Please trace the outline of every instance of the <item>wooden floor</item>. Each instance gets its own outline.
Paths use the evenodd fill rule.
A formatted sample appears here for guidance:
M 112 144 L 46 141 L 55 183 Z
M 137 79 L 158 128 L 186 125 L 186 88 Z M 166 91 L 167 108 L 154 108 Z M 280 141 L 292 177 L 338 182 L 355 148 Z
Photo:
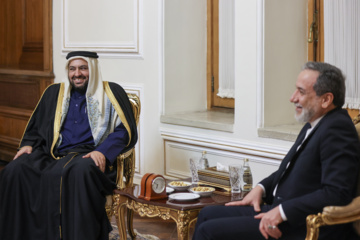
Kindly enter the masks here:
M 159 218 L 153 218 L 141 217 L 137 214 L 135 213 L 134 215 L 133 228 L 137 230 L 139 233 L 144 234 L 148 234 L 153 235 L 161 239 L 162 240 L 173 240 L 178 239 L 177 236 L 177 232 L 176 223 L 172 220 L 163 220 Z M 190 238 L 191 240 L 194 229 L 194 223 L 190 228 L 190 235 L 189 240 Z M 5 163 L 0 161 L 0 171 L 5 165 Z M 115 219 L 113 218 L 111 223 L 115 223 Z

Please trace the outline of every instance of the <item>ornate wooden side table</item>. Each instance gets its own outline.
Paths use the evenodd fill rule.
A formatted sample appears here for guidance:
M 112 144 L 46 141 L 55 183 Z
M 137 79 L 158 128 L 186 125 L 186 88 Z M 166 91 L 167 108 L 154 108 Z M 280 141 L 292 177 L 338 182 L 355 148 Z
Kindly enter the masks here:
M 125 213 L 127 212 L 127 224 L 129 233 L 132 238 L 135 238 L 136 234 L 133 230 L 133 213 L 135 212 L 144 217 L 159 217 L 165 220 L 171 219 L 176 222 L 178 239 L 185 240 L 189 239 L 189 226 L 194 222 L 195 222 L 200 211 L 203 207 L 213 205 L 222 205 L 228 202 L 242 199 L 243 194 L 236 194 L 229 196 L 214 193 L 209 197 L 202 197 L 198 199 L 189 201 L 176 201 L 167 199 L 148 201 L 143 199 L 139 199 L 140 189 L 140 185 L 134 185 L 133 187 L 129 187 L 121 190 L 115 190 L 113 197 L 113 201 L 114 203 L 113 208 L 120 235 L 120 239 L 126 239 Z

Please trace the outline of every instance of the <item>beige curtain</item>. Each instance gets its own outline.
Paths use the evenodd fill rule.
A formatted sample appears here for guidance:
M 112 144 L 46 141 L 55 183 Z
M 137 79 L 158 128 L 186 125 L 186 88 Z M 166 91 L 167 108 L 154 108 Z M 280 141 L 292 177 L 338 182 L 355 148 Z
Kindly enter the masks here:
M 346 76 L 346 101 L 344 107 L 352 109 L 360 109 L 360 30 L 360 0 L 324 0 L 324 60 L 340 68 Z
M 219 87 L 217 96 L 224 98 L 234 98 L 234 89 L 235 85 L 234 80 L 235 79 L 234 56 L 235 47 L 234 40 L 235 37 L 234 32 L 234 12 L 235 4 L 234 0 L 219 0 Z

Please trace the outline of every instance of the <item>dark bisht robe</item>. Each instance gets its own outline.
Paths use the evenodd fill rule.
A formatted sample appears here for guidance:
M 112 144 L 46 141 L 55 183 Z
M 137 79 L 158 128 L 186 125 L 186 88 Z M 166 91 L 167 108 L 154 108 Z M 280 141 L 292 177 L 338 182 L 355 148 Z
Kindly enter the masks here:
M 52 84 L 44 93 L 28 123 L 20 146 L 32 146 L 34 151 L 30 154 L 24 154 L 8 164 L 0 173 L 0 240 L 54 240 L 58 239 L 73 240 L 99 240 L 108 239 L 108 234 L 111 229 L 105 210 L 106 195 L 111 194 L 115 187 L 116 167 L 116 160 L 112 171 L 107 165 L 104 175 L 91 158 L 81 158 L 85 154 L 94 150 L 96 146 L 78 146 L 74 149 L 68 150 L 66 154 L 58 155 L 55 145 L 59 134 L 53 129 L 60 129 L 60 119 L 57 112 L 62 102 L 57 100 L 61 93 L 61 84 Z M 122 152 L 129 150 L 134 146 L 137 140 L 137 130 L 131 106 L 126 93 L 120 86 L 114 83 L 104 82 L 105 91 L 117 112 L 121 114 L 120 118 L 129 133 L 129 143 Z

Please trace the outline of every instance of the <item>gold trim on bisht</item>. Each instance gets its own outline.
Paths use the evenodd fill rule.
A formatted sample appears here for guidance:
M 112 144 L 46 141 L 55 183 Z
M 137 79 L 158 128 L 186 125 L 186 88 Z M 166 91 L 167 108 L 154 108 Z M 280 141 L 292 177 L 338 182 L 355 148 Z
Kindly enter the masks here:
M 110 88 L 109 83 L 108 81 L 103 81 L 103 84 L 105 92 L 120 118 L 121 121 L 125 127 L 128 132 L 129 138 L 128 144 L 126 145 L 129 145 L 131 141 L 131 132 L 129 124 L 127 121 L 123 111 L 119 104 Z
M 60 159 L 60 157 L 55 157 L 53 151 L 60 134 L 60 127 L 62 112 L 62 101 L 63 103 L 65 85 L 64 83 L 60 83 L 60 87 L 58 97 L 55 115 L 54 121 L 54 125 L 53 142 L 50 151 L 51 154 L 54 159 Z

